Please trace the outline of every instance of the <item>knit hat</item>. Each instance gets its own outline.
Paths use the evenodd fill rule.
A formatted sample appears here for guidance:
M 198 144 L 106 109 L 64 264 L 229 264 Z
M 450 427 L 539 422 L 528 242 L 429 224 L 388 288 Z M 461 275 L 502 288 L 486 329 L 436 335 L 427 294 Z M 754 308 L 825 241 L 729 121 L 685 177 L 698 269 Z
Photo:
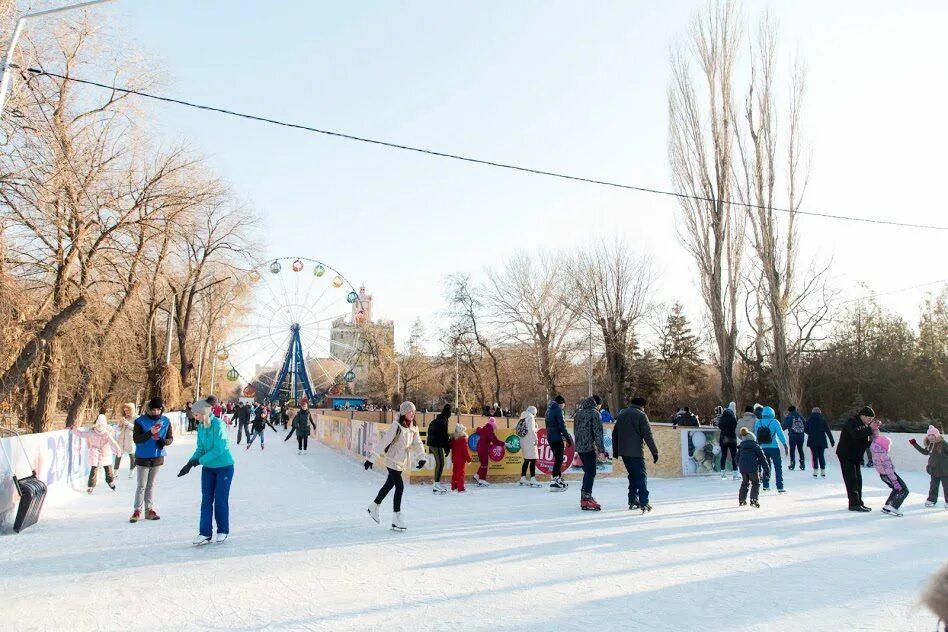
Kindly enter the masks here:
M 535 406 L 529 406 L 526 410 L 525 412 L 529 414 L 534 416 L 537 414 L 538 410 Z
M 103 414 L 99 414 L 96 419 L 95 424 L 95 429 L 101 432 L 105 431 L 110 429 L 106 416 Z
M 732 401 L 728 404 L 727 408 L 733 412 L 736 413 L 736 403 Z
M 869 406 L 865 406 L 859 410 L 858 415 L 863 416 L 874 418 L 875 414 L 874 410 Z
M 487 425 L 489 425 L 496 429 L 497 427 L 497 423 L 495 418 L 491 416 L 488 420 Z
M 196 414 L 204 414 L 206 415 L 210 413 L 212 407 L 211 403 L 205 400 L 199 400 L 192 405 L 191 413 Z
M 461 435 L 466 433 L 466 429 L 464 425 L 461 422 L 457 423 L 454 429 L 454 433 L 457 435 Z
M 149 401 L 148 406 L 148 410 L 155 409 L 159 409 L 164 410 L 164 403 L 162 397 L 156 396 Z
M 926 433 L 927 437 L 933 437 L 934 441 L 938 442 L 941 438 L 941 433 L 939 429 L 932 425 L 930 425 Z
M 408 401 L 403 401 L 399 408 L 399 414 L 403 416 L 416 411 L 416 407 L 412 402 Z
M 561 405 L 565 404 L 565 398 L 561 395 L 557 395 L 554 399 L 555 402 Z

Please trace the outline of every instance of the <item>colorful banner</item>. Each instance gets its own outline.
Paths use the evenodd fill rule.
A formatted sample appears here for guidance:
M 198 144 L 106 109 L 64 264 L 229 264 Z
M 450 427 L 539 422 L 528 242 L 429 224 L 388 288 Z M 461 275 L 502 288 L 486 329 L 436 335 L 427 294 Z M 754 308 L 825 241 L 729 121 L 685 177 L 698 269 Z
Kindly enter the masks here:
M 681 431 L 682 455 L 682 464 L 683 474 L 687 476 L 714 473 L 720 471 L 720 456 L 721 449 L 719 445 L 720 432 L 717 428 L 697 429 Z
M 567 473 L 576 474 L 583 474 L 582 464 L 582 460 L 578 453 L 575 453 Z M 604 451 L 611 456 L 612 452 L 612 427 L 606 426 L 604 429 Z M 609 474 L 613 473 L 613 464 L 611 460 L 597 462 L 596 471 L 600 474 Z M 552 468 L 552 458 L 550 464 Z
M 538 454 L 537 469 L 545 474 L 551 474 L 553 470 L 554 460 L 553 452 L 550 447 L 546 428 L 538 429 L 537 435 L 538 439 Z M 577 457 L 576 456 L 574 446 L 571 444 L 564 447 L 564 454 L 563 461 L 561 465 L 561 471 L 566 472 Z M 611 444 L 611 431 L 610 433 L 610 446 Z

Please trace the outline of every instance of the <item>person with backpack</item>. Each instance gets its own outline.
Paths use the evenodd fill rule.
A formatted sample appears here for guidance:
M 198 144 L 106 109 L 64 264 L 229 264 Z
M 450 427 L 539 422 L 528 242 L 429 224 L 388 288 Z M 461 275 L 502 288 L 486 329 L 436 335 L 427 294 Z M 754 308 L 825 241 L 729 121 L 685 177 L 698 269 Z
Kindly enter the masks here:
M 542 485 L 536 480 L 536 463 L 538 459 L 538 450 L 537 427 L 535 416 L 538 412 L 536 407 L 530 405 L 523 413 L 516 426 L 516 433 L 520 438 L 520 442 L 523 459 L 520 482 L 520 486 L 539 487 Z M 530 479 L 526 478 L 529 469 Z
M 944 507 L 948 511 L 948 445 L 939 429 L 930 424 L 924 442 L 924 447 L 920 447 L 914 438 L 908 442 L 920 453 L 929 457 L 926 470 L 930 477 L 930 483 L 929 494 L 925 504 L 926 507 L 933 507 L 937 506 L 940 485 L 943 489 L 945 503 Z
M 805 420 L 797 411 L 795 406 L 789 406 L 788 410 L 788 414 L 784 420 L 783 429 L 787 431 L 789 442 L 789 455 L 790 461 L 789 470 L 794 470 L 795 466 L 796 456 L 799 456 L 800 467 L 800 471 L 805 471 L 804 443 L 805 443 Z
M 653 437 L 649 420 L 645 410 L 648 401 L 640 396 L 631 400 L 630 406 L 620 411 L 613 428 L 612 439 L 613 458 L 621 458 L 627 472 L 629 484 L 628 493 L 629 510 L 640 510 L 644 513 L 651 511 L 650 496 L 647 484 L 647 473 L 643 447 L 643 443 L 648 447 L 654 463 L 658 463 L 659 453 Z
M 873 434 L 870 450 L 873 454 L 874 467 L 879 474 L 881 480 L 892 490 L 882 510 L 883 514 L 899 517 L 903 516 L 899 509 L 909 494 L 909 490 L 905 482 L 897 473 L 889 455 L 892 440 L 881 434 L 880 429 L 883 422 L 879 419 L 875 419 L 869 424 Z
M 598 395 L 594 395 L 583 400 L 574 418 L 574 434 L 576 450 L 582 462 L 583 476 L 580 506 L 581 510 L 601 511 L 601 507 L 592 495 L 593 486 L 597 472 L 598 458 L 605 454 L 604 441 L 604 432 L 599 411 L 602 401 Z
M 572 445 L 572 439 L 566 427 L 563 411 L 566 401 L 562 395 L 558 395 L 549 402 L 547 408 L 545 416 L 545 427 L 547 431 L 547 438 L 553 458 L 551 491 L 564 491 L 568 485 L 562 478 L 561 474 L 566 445 Z
M 807 437 L 807 445 L 810 449 L 813 472 L 812 476 L 816 478 L 818 474 L 825 479 L 826 462 L 824 453 L 828 446 L 835 446 L 835 440 L 830 428 L 819 407 L 814 407 L 806 423 L 805 430 Z
M 746 427 L 741 427 L 740 432 L 741 443 L 738 448 L 739 469 L 742 477 L 742 482 L 739 489 L 739 506 L 745 506 L 747 502 L 748 488 L 750 488 L 750 505 L 759 509 L 760 472 L 764 471 L 764 476 L 769 479 L 770 471 L 766 456 L 756 440 L 753 433 Z
M 761 409 L 761 418 L 755 423 L 754 430 L 758 444 L 771 464 L 775 474 L 778 493 L 785 493 L 782 469 L 782 465 L 780 443 L 785 453 L 789 452 L 787 441 L 780 423 L 776 420 L 774 408 L 766 406 Z M 762 479 L 762 489 L 767 492 L 770 488 L 770 470 L 764 472 Z
M 465 492 L 465 466 L 472 461 L 468 446 L 468 436 L 465 428 L 460 422 L 456 424 L 450 439 L 450 448 L 452 467 L 451 490 L 459 492 Z
M 435 463 L 432 491 L 438 494 L 445 494 L 448 490 L 440 483 L 443 472 L 446 457 L 450 451 L 450 445 L 448 435 L 448 425 L 452 412 L 451 404 L 445 404 L 442 410 L 429 425 L 427 431 L 427 445 L 431 452 Z
M 293 417 L 290 429 L 284 440 L 285 443 L 295 434 L 298 442 L 298 456 L 306 453 L 308 449 L 308 439 L 310 435 L 310 429 L 316 432 L 316 427 L 310 416 L 308 408 L 308 402 L 304 399 L 300 404 L 300 408 Z
M 846 421 L 841 431 L 836 451 L 848 497 L 848 511 L 868 513 L 872 510 L 863 503 L 862 496 L 862 478 L 860 461 L 861 457 L 871 445 L 872 433 L 871 423 L 875 417 L 874 410 L 869 406 L 863 406 L 856 415 Z
M 485 487 L 489 485 L 487 478 L 489 463 L 489 455 L 491 447 L 504 444 L 498 439 L 496 433 L 497 423 L 494 417 L 490 417 L 485 425 L 477 429 L 474 433 L 478 435 L 478 440 L 476 449 L 480 465 L 477 472 L 474 476 L 474 482 L 479 486 Z
M 405 401 L 400 405 L 398 420 L 389 426 L 383 435 L 379 446 L 386 446 L 382 452 L 364 462 L 364 469 L 373 469 L 373 459 L 383 455 L 388 474 L 374 501 L 370 505 L 367 512 L 376 523 L 380 523 L 379 509 L 386 496 L 394 489 L 392 529 L 396 531 L 406 531 L 406 526 L 401 515 L 401 502 L 404 489 L 403 470 L 408 467 L 410 462 L 416 462 L 417 469 L 422 469 L 426 462 L 424 449 L 415 419 L 416 407 L 411 401 Z
M 728 406 L 722 410 L 717 423 L 720 432 L 719 437 L 719 445 L 721 452 L 720 461 L 721 479 L 725 481 L 728 477 L 726 470 L 726 465 L 729 454 L 731 458 L 733 480 L 738 480 L 738 475 L 737 450 L 738 446 L 737 433 L 737 426 L 738 422 L 735 414 L 736 408 L 736 404 L 732 401 Z

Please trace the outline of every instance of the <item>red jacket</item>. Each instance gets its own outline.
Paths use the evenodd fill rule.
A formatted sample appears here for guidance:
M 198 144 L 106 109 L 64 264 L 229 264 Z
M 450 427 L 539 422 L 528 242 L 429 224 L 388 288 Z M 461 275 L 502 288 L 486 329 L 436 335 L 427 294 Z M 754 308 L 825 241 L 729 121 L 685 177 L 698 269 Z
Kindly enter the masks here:
M 496 444 L 503 444 L 497 437 L 493 426 L 489 424 L 484 425 L 476 431 L 480 438 L 477 445 L 477 451 L 478 455 L 486 458 L 491 447 Z
M 469 450 L 466 436 L 461 437 L 453 438 L 450 441 L 450 449 L 452 462 L 456 468 L 459 464 L 463 468 L 465 464 L 472 461 Z

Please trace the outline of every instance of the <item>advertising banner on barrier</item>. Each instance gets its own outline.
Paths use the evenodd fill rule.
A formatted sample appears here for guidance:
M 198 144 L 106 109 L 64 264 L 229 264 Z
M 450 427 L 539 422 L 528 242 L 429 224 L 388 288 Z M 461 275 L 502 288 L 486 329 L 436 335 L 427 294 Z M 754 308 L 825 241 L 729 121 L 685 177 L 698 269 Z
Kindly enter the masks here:
M 715 473 L 720 471 L 719 464 L 719 457 L 721 450 L 719 445 L 720 431 L 714 427 L 705 429 L 690 429 L 681 433 L 682 467 L 684 476 Z

